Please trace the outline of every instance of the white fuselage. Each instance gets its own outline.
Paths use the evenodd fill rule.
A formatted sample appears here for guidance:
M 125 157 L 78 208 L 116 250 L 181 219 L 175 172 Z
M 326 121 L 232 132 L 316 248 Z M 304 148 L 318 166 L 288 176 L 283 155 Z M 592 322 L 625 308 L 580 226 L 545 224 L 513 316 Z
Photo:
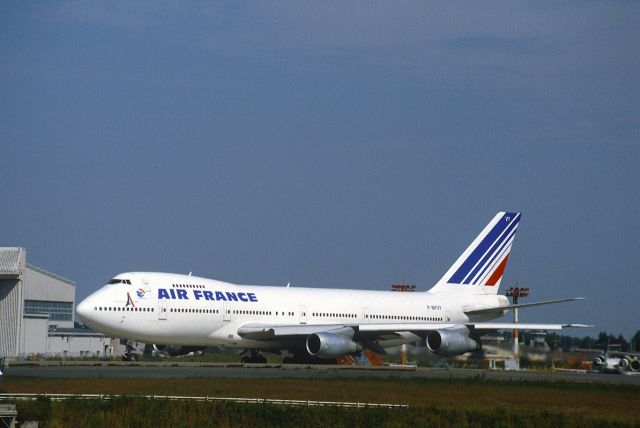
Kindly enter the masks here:
M 198 346 L 222 346 L 263 349 L 284 347 L 285 343 L 250 340 L 239 336 L 238 329 L 246 324 L 285 325 L 344 325 L 429 323 L 447 325 L 466 323 L 470 321 L 464 310 L 501 307 L 508 304 L 506 297 L 497 295 L 452 295 L 423 292 L 401 292 L 239 285 L 199 277 L 175 274 L 146 272 L 134 272 L 119 275 L 112 280 L 123 282 L 107 284 L 78 304 L 77 312 L 86 325 L 110 336 L 142 341 L 147 343 Z M 416 341 L 419 337 L 407 331 L 381 345 L 388 346 Z

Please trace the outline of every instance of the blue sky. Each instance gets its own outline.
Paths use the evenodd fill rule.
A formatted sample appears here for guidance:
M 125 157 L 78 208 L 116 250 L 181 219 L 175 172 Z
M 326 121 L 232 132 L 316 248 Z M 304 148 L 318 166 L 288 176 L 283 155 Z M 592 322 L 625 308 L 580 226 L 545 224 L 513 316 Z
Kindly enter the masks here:
M 484 3 L 368 2 L 200 2 L 63 1 L 50 3 L 4 2 L 0 5 L 0 174 L 3 196 L 1 245 L 27 247 L 29 262 L 76 280 L 79 300 L 118 272 L 140 270 L 187 272 L 232 282 L 371 289 L 385 289 L 402 280 L 428 290 L 497 211 L 512 210 L 524 213 L 502 285 L 507 287 L 517 281 L 533 290 L 529 301 L 586 295 L 585 302 L 532 309 L 520 315 L 524 321 L 594 322 L 599 328 L 574 333 L 595 335 L 600 329 L 629 336 L 640 328 L 637 309 L 640 298 L 640 143 L 640 5 L 633 2 L 488 2 Z

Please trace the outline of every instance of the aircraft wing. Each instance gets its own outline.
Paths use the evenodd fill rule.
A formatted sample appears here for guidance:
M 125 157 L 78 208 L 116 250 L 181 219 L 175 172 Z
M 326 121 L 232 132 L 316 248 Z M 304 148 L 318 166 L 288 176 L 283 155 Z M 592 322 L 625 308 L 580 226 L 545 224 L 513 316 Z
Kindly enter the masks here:
M 463 325 L 477 329 L 490 330 L 515 329 L 516 328 L 524 330 L 559 330 L 565 328 L 588 328 L 594 326 L 585 324 L 554 324 L 532 323 L 495 323 L 473 322 L 459 324 L 453 323 L 396 323 L 374 324 L 365 324 L 357 326 L 357 331 L 362 333 L 373 332 L 383 333 L 396 332 L 425 332 L 450 328 L 454 328 L 458 326 Z
M 270 341 L 295 336 L 306 336 L 314 333 L 329 332 L 346 328 L 352 328 L 354 332 L 354 339 L 372 339 L 383 336 L 398 335 L 406 331 L 424 337 L 429 331 L 453 328 L 461 324 L 451 323 L 398 323 L 348 324 L 333 324 L 311 325 L 302 324 L 288 325 L 246 324 L 238 329 L 238 336 L 249 339 Z M 563 324 L 503 323 L 465 323 L 466 326 L 481 330 L 519 329 L 526 330 L 558 330 L 571 327 L 591 327 L 590 325 L 580 324 Z
M 252 324 L 246 324 L 238 329 L 238 335 L 244 338 L 255 340 L 276 340 L 284 337 L 293 336 L 299 336 L 339 329 L 350 326 L 345 324 L 319 325 L 309 325 L 303 324 L 285 325 Z
M 243 326 L 238 329 L 238 335 L 244 338 L 258 340 L 275 340 L 282 337 L 291 336 L 307 335 L 322 332 L 328 332 L 345 328 L 351 328 L 354 330 L 356 337 L 373 337 L 380 335 L 393 334 L 399 332 L 426 332 L 439 329 L 454 327 L 456 324 L 450 323 L 446 324 L 440 323 L 391 323 L 369 324 L 356 324 L 349 324 L 297 325 L 278 325 L 256 324 L 248 324 Z
M 640 357 L 640 353 L 636 352 L 618 351 L 614 350 L 614 351 L 609 350 L 605 352 L 610 356 L 617 356 Z M 598 351 L 601 355 L 603 352 L 602 350 L 598 350 Z

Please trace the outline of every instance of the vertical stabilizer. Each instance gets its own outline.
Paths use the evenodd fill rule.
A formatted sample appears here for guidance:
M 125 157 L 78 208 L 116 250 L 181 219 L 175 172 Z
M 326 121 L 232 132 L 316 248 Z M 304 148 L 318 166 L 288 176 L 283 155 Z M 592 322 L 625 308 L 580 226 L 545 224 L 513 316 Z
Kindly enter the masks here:
M 448 293 L 497 294 L 518 225 L 521 217 L 520 213 L 499 212 L 462 254 L 433 288 L 429 292 Z

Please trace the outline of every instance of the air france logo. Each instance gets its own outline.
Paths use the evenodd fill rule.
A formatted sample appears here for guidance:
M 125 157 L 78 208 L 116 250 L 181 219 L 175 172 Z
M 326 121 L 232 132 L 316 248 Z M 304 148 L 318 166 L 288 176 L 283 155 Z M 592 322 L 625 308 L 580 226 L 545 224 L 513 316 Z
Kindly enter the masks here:
M 131 297 L 129 292 L 127 292 L 127 302 L 125 306 L 126 307 L 130 307 L 128 306 L 135 307 L 135 305 L 133 301 L 132 297 Z
M 143 289 L 139 288 L 140 289 L 136 290 L 136 295 L 137 293 L 138 298 L 144 298 L 145 294 L 145 291 Z
M 194 301 L 195 300 L 218 301 L 230 301 L 253 302 L 258 302 L 258 299 L 255 293 L 235 292 L 228 292 L 204 290 L 197 290 L 191 290 Z M 187 290 L 183 289 L 168 289 L 158 288 L 158 299 L 190 300 Z

